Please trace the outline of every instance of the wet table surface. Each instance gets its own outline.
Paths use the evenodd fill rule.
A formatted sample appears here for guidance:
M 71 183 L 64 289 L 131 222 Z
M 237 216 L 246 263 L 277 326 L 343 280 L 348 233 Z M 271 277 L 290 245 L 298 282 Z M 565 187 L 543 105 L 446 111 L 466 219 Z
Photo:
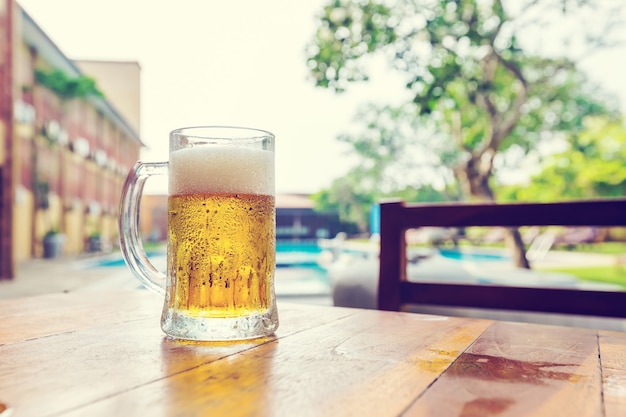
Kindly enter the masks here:
M 626 416 L 626 333 L 485 320 L 282 303 L 278 305 L 281 324 L 274 337 L 238 343 L 205 343 L 175 342 L 164 337 L 159 327 L 161 300 L 147 291 L 54 294 L 0 301 L 0 416 L 288 416 Z

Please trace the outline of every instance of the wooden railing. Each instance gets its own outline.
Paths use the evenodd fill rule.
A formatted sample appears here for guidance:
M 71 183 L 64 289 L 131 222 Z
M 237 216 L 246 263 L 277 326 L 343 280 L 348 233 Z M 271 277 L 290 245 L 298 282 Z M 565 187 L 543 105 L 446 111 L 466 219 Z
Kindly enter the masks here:
M 599 291 L 553 288 L 520 287 L 492 285 L 474 285 L 416 282 L 407 281 L 407 247 L 405 230 L 422 227 L 447 227 L 461 228 L 479 226 L 500 226 L 507 227 L 542 226 L 626 226 L 626 199 L 609 199 L 547 203 L 478 204 L 457 203 L 453 204 L 410 204 L 399 201 L 381 203 L 380 264 L 378 290 L 378 309 L 398 311 L 408 304 L 415 304 L 558 313 L 613 317 L 626 317 L 626 292 Z

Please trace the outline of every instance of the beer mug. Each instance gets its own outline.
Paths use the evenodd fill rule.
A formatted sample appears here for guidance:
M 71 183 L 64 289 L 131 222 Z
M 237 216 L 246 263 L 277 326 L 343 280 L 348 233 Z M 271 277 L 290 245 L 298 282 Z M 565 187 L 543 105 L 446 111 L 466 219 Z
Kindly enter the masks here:
M 238 340 L 269 336 L 279 327 L 274 286 L 276 247 L 274 148 L 274 134 L 262 130 L 231 127 L 189 127 L 170 132 L 169 162 L 137 162 L 129 173 L 122 190 L 119 223 L 121 252 L 131 271 L 147 287 L 165 296 L 161 322 L 162 331 L 173 338 L 193 340 Z M 149 260 L 143 247 L 138 228 L 140 200 L 145 181 L 153 175 L 168 175 L 168 214 L 167 273 L 160 272 Z

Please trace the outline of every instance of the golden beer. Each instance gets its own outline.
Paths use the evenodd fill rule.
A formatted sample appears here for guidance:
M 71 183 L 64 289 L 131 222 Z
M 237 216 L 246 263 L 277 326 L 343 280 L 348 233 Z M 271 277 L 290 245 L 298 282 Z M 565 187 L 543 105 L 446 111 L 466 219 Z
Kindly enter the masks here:
M 169 307 L 180 313 L 194 317 L 237 317 L 267 311 L 273 295 L 271 289 L 275 268 L 275 200 L 273 195 L 263 195 L 240 193 L 194 193 L 196 194 L 171 195 L 168 200 L 169 223 L 168 274 L 170 281 Z

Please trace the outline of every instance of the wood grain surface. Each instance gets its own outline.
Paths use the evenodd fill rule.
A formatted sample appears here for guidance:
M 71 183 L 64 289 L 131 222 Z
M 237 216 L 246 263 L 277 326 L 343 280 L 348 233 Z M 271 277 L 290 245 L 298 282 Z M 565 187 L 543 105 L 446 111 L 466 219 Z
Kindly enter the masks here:
M 161 300 L 146 291 L 102 293 L 89 299 L 78 293 L 0 301 L 0 417 L 45 416 L 350 416 L 610 416 L 626 416 L 626 334 L 613 332 L 405 313 L 279 303 L 280 327 L 273 337 L 234 343 L 201 343 L 174 341 L 163 336 L 159 326 Z
M 601 359 L 603 382 L 603 394 L 606 417 L 621 417 L 626 416 L 626 333 L 602 331 L 599 336 L 599 342 Z
M 599 364 L 597 332 L 592 330 L 549 326 L 495 322 L 454 364 L 433 386 L 430 390 L 409 409 L 408 416 L 450 415 L 466 417 L 479 416 L 602 416 L 601 389 L 601 374 Z

